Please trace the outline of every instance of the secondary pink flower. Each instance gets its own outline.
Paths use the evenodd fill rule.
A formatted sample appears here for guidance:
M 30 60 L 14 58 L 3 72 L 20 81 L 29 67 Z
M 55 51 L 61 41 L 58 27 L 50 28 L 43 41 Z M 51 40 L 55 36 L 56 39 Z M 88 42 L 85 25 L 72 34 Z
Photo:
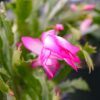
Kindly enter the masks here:
M 35 61 L 34 59 L 32 65 L 33 67 L 38 66 L 42 66 L 46 73 L 49 79 L 53 78 L 59 69 L 59 64 L 58 60 L 65 60 L 71 67 L 77 71 L 77 64 L 81 63 L 80 62 L 80 60 L 76 54 L 79 50 L 79 48 L 75 46 L 74 46 L 70 43 L 61 37 L 56 35 L 56 31 L 54 30 L 49 30 L 51 31 L 44 32 L 41 37 L 41 39 L 37 39 L 29 37 L 22 37 L 22 42 L 26 48 L 30 50 L 32 52 L 38 55 L 38 57 Z
M 64 30 L 64 26 L 61 24 L 56 24 L 54 28 L 55 30 L 59 31 Z
M 77 5 L 73 4 L 72 5 L 71 3 L 70 8 L 72 11 L 77 11 L 78 9 Z
M 82 9 L 82 10 L 86 11 L 90 11 L 95 9 L 95 4 L 87 4 L 89 5 L 84 5 Z
M 88 29 L 92 23 L 92 19 L 90 18 L 89 18 L 85 19 L 85 20 L 81 22 L 80 27 L 80 31 L 83 33 L 85 33 Z

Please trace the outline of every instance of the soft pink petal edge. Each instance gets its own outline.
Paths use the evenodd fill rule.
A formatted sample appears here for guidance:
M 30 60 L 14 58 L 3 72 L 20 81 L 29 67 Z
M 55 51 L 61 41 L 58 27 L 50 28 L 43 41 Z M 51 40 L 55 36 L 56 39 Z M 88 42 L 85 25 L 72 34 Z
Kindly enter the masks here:
M 41 53 L 42 45 L 41 41 L 39 39 L 26 36 L 25 36 L 21 38 L 21 40 L 24 46 L 29 50 L 34 53 L 38 55 Z

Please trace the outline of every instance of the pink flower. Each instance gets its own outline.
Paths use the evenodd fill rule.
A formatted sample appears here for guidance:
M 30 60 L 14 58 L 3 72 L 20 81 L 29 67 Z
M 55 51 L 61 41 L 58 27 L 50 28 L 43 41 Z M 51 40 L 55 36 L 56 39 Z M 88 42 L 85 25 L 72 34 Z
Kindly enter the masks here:
M 82 10 L 86 11 L 90 11 L 95 9 L 95 4 L 87 4 L 89 5 L 84 5 L 82 9 Z
M 61 24 L 56 24 L 54 28 L 57 32 L 58 31 L 64 30 L 64 26 Z
M 74 46 L 70 43 L 61 37 L 56 35 L 56 31 L 54 30 L 49 30 L 51 31 L 44 32 L 41 37 L 41 39 L 37 39 L 29 37 L 25 36 L 27 37 L 22 37 L 22 42 L 24 46 L 32 52 L 38 55 L 38 58 L 37 59 L 33 61 L 32 65 L 33 67 L 38 66 L 42 66 L 46 73 L 49 79 L 53 78 L 59 69 L 59 64 L 58 60 L 65 60 L 71 67 L 77 71 L 77 64 L 81 63 L 80 62 L 80 60 L 76 54 L 79 50 L 79 48 L 75 46 Z
M 90 18 L 89 18 L 85 19 L 85 20 L 81 22 L 80 27 L 80 31 L 83 33 L 85 33 L 88 29 L 92 23 L 92 19 Z
M 73 4 L 71 4 L 70 7 L 71 10 L 75 12 L 75 11 L 79 10 L 78 9 L 77 5 Z
M 38 66 L 43 66 L 43 68 L 45 71 L 49 79 L 53 78 L 59 69 L 60 65 L 59 67 L 59 62 L 58 61 L 55 57 L 51 56 L 49 56 L 49 51 L 47 49 L 43 49 L 43 44 L 41 40 L 39 39 L 34 38 L 26 36 L 27 37 L 22 37 L 22 42 L 25 47 L 29 50 L 39 56 L 38 57 L 38 58 L 34 60 L 33 59 L 32 66 L 34 68 Z M 45 55 L 43 56 L 42 57 L 42 52 L 45 52 Z

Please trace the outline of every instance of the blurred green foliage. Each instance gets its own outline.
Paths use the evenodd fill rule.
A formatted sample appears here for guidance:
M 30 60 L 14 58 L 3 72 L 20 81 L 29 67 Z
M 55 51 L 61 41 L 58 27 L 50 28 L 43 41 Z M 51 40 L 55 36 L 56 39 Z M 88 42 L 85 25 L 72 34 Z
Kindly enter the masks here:
M 55 97 L 56 96 L 55 87 L 59 87 L 62 93 L 66 93 L 73 92 L 77 89 L 82 90 L 89 90 L 89 88 L 86 82 L 83 79 L 66 80 L 62 82 L 68 76 L 72 70 L 70 67 L 63 62 L 61 62 L 62 67 L 53 80 L 48 80 L 43 71 L 41 68 L 36 69 L 32 69 L 30 63 L 32 59 L 29 59 L 28 56 L 30 53 L 22 48 L 22 52 L 16 48 L 16 43 L 20 41 L 21 36 L 26 36 L 24 35 L 35 37 L 40 37 L 41 33 L 42 32 L 48 29 L 51 29 L 56 23 L 60 23 L 64 24 L 65 30 L 61 32 L 60 36 L 68 35 L 72 35 L 73 38 L 68 38 L 68 40 L 81 48 L 81 52 L 80 50 L 79 55 L 83 60 L 83 58 L 85 59 L 90 71 L 93 69 L 93 63 L 90 54 L 95 53 L 95 48 L 86 43 L 87 44 L 83 45 L 79 42 L 83 37 L 80 30 L 79 29 L 79 23 L 89 14 L 93 15 L 93 23 L 99 26 L 100 24 L 100 20 L 99 11 L 98 9 L 94 11 L 88 12 L 84 11 L 72 12 L 69 8 L 68 4 L 68 0 L 18 0 L 14 0 L 14 1 L 7 3 L 3 3 L 1 4 L 5 7 L 4 8 L 0 8 L 0 92 L 0 100 L 4 100 L 2 99 L 5 98 L 5 100 L 9 100 L 8 97 L 12 97 L 12 99 L 17 100 L 53 100 L 54 98 L 58 98 L 56 100 L 60 100 L 59 99 L 62 95 Z M 7 15 L 6 17 L 7 11 L 11 10 L 13 15 L 15 15 L 13 19 L 10 20 L 6 18 L 10 15 Z M 95 33 L 92 35 L 95 35 L 99 33 L 95 30 L 91 32 L 91 30 L 90 29 L 89 33 Z M 95 13 L 95 16 L 92 14 Z M 33 55 L 32 58 L 34 58 Z

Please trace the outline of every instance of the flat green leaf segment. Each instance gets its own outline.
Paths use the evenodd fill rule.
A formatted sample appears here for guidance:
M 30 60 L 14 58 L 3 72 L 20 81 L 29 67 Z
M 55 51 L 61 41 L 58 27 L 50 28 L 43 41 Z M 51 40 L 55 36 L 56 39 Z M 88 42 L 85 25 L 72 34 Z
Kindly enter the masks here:
M 63 90 L 63 94 L 66 90 L 67 93 L 71 93 L 75 92 L 76 89 L 86 91 L 90 90 L 88 84 L 87 85 L 86 81 L 82 80 L 84 79 L 78 78 L 80 79 L 68 80 L 65 82 L 64 82 L 60 85 L 58 86 Z
M 12 64 L 11 66 L 12 57 L 11 59 L 12 53 L 11 45 L 13 44 L 13 32 L 12 34 L 10 23 L 6 21 L 3 15 L 0 15 L 0 31 L 1 29 L 0 34 L 0 40 L 2 41 L 1 44 L 0 53 L 1 51 L 0 57 L 0 61 L 3 65 L 9 72 L 11 75 L 11 68 Z
M 0 76 L 0 91 L 2 91 L 4 93 L 10 92 L 8 91 L 10 90 L 8 85 L 4 82 L 2 78 Z

